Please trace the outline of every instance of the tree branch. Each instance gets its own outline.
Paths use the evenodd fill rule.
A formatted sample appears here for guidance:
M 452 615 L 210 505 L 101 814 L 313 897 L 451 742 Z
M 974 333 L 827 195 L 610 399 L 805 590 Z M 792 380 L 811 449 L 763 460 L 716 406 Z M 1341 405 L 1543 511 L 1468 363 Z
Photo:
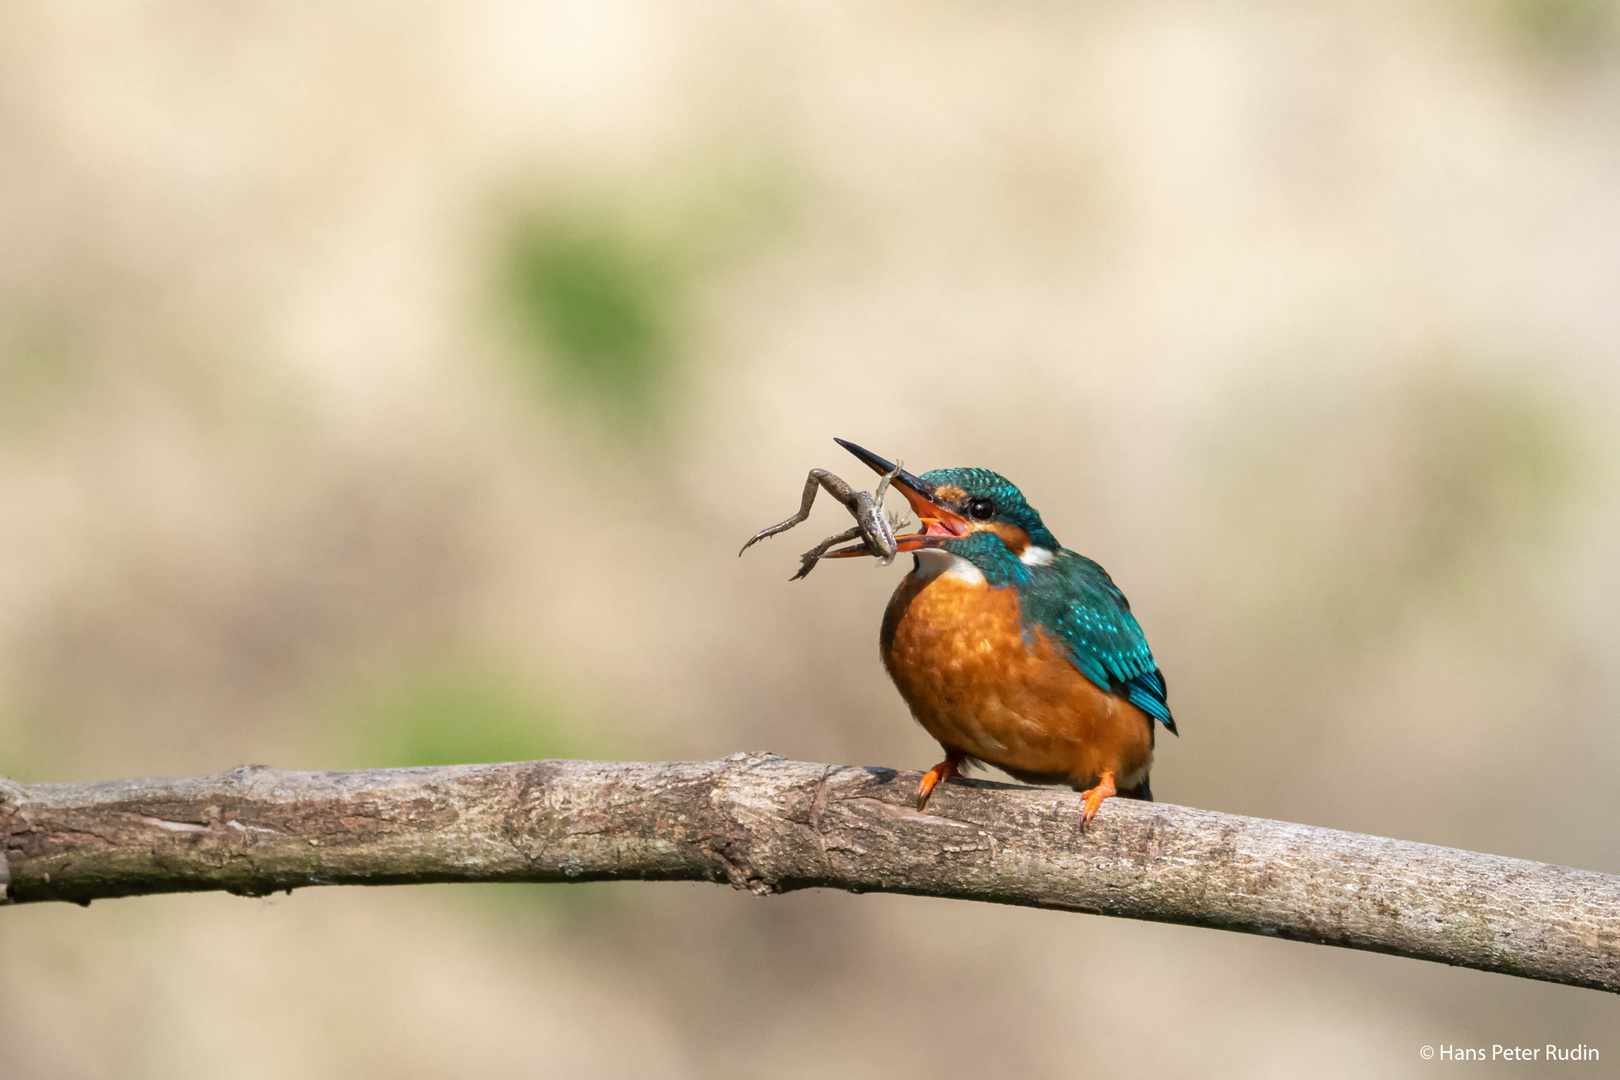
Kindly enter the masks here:
M 479 881 L 708 880 L 764 894 L 813 887 L 971 899 L 1210 927 L 1396 954 L 1620 993 L 1620 877 L 1397 840 L 1166 805 L 1110 800 L 1089 831 L 1080 831 L 1080 801 L 1073 793 L 970 781 L 944 785 L 925 814 L 910 809 L 918 775 L 890 770 L 816 765 L 756 754 L 703 763 L 610 763 L 567 761 L 303 774 L 250 765 L 211 777 L 24 786 L 0 779 L 0 902 L 73 901 L 177 891 L 218 890 L 251 896 L 312 885 Z

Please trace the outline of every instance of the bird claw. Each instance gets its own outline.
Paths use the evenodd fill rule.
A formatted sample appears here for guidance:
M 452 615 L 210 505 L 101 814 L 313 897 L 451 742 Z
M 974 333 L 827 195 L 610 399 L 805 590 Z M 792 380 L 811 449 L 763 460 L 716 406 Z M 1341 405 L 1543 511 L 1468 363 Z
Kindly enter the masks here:
M 919 784 L 916 801 L 916 807 L 918 811 L 924 810 L 937 786 L 958 775 L 961 757 L 951 753 L 946 758 L 923 775 Z
M 1082 832 L 1088 827 L 1104 800 L 1116 794 L 1114 775 L 1109 771 L 1104 771 L 1100 776 L 1097 785 L 1082 792 L 1083 802 L 1083 809 L 1081 826 Z

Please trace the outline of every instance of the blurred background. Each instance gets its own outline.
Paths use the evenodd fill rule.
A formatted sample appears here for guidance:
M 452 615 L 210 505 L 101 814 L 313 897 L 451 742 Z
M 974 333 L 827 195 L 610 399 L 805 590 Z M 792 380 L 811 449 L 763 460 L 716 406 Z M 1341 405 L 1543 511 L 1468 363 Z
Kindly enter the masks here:
M 836 562 L 791 585 L 799 551 L 848 522 L 826 504 L 805 528 L 736 557 L 742 539 L 793 510 L 809 466 L 863 475 L 830 437 L 852 438 L 911 467 L 991 466 L 1019 482 L 1062 542 L 1103 562 L 1131 597 L 1168 676 L 1182 738 L 1162 739 L 1152 785 L 1162 800 L 1620 872 L 1620 566 L 1620 6 L 1610 0 L 1422 0 L 1416 3 L 642 3 L 13 3 L 0 8 L 0 772 L 23 782 L 211 772 L 249 761 L 307 770 L 532 758 L 706 759 L 761 748 L 804 760 L 925 768 L 938 758 L 879 667 L 877 622 L 904 569 Z M 257 901 L 208 894 L 16 909 L 0 915 L 0 1072 L 8 1078 L 586 1076 L 1429 1076 L 1420 1045 L 1595 1044 L 1620 1076 L 1620 1008 L 1612 996 L 1390 958 L 1182 928 L 912 898 L 805 894 L 760 900 L 708 885 L 319 889 Z

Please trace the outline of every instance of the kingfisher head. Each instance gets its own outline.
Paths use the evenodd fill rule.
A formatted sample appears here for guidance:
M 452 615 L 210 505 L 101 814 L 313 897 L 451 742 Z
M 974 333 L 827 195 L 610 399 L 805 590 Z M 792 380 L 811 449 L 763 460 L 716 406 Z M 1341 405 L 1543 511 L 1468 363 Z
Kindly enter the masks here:
M 1010 556 L 1028 566 L 1049 563 L 1060 545 L 1016 486 L 995 471 L 981 468 L 952 468 L 935 470 L 917 476 L 903 470 L 897 472 L 891 485 L 902 493 L 920 522 L 918 532 L 895 536 L 899 551 L 942 549 L 980 563 L 985 555 Z M 894 464 L 844 439 L 835 440 L 879 474 L 894 472 Z

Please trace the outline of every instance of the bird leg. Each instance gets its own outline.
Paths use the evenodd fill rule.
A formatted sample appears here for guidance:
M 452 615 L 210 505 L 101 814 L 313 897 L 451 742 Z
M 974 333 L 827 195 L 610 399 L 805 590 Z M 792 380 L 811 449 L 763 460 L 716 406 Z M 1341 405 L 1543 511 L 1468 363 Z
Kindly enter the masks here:
M 785 531 L 807 520 L 819 490 L 825 490 L 842 503 L 855 519 L 855 527 L 826 540 L 802 556 L 802 567 L 792 580 L 803 578 L 834 545 L 859 538 L 868 552 L 886 566 L 893 562 L 898 550 L 894 535 L 895 524 L 883 511 L 883 499 L 892 481 L 902 468 L 897 463 L 893 469 L 882 477 L 874 494 L 856 490 L 835 474 L 823 469 L 811 469 L 808 474 L 799 510 L 786 520 L 762 530 L 749 539 L 739 552 L 739 556 L 758 541 Z
M 1083 792 L 1083 813 L 1081 826 L 1083 831 L 1095 816 L 1104 800 L 1116 794 L 1114 775 L 1112 771 L 1103 771 L 1100 776 L 1097 785 Z
M 965 755 L 958 751 L 947 749 L 946 759 L 935 766 L 922 776 L 917 793 L 916 805 L 919 812 L 925 808 L 935 788 L 958 774 Z

